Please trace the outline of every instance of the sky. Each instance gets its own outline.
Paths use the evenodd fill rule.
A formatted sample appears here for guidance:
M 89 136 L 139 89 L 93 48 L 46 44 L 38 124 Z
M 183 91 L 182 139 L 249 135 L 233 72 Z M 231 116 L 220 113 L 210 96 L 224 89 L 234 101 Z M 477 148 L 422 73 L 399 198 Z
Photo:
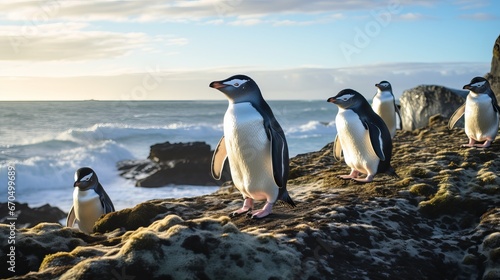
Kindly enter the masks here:
M 0 100 L 225 100 L 223 94 L 207 86 L 211 81 L 224 79 L 235 74 L 246 74 L 257 82 L 265 99 L 308 99 L 326 99 L 344 88 L 353 88 L 369 98 L 376 93 L 375 83 L 385 80 L 389 81 L 397 98 L 406 90 L 422 84 L 436 84 L 460 89 L 475 76 L 484 76 L 490 69 L 493 45 L 500 32 L 500 1 L 475 0 L 439 1 L 429 0 L 357 1 L 301 0 L 269 0 L 99 1 L 52 0 L 22 1 L 0 0 Z

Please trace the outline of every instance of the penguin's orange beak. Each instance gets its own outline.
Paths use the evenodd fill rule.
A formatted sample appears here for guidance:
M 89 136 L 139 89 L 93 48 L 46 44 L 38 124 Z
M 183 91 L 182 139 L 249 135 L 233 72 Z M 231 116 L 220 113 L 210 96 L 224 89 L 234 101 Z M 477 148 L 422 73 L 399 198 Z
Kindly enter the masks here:
M 227 86 L 217 81 L 213 81 L 215 82 L 211 82 L 209 86 L 209 87 L 217 89 L 219 89 Z

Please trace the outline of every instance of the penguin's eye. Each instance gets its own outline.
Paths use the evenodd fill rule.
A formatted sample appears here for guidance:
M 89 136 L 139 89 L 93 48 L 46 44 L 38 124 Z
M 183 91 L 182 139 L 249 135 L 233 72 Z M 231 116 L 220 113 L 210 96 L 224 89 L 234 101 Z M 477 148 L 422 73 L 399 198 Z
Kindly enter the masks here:
M 481 81 L 483 82 L 478 82 L 471 85 L 473 87 L 480 87 L 484 85 L 485 83 L 485 81 Z
M 222 83 L 228 85 L 238 88 L 239 87 L 248 81 L 249 80 L 236 79 L 232 79 L 232 80 Z
M 354 95 L 350 94 L 346 94 L 348 95 L 344 95 L 338 98 L 339 99 L 345 102 L 346 101 L 352 98 Z
M 92 177 L 93 173 L 91 173 L 85 176 L 81 179 L 80 178 L 80 182 L 86 182 L 90 181 L 91 177 Z

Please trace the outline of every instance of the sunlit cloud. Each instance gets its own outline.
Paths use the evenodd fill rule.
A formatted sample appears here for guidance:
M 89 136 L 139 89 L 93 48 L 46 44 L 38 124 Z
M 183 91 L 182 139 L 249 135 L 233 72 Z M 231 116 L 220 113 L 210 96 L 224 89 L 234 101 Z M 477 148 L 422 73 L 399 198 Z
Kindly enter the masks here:
M 258 1 L 228 0 L 165 1 L 159 0 L 147 0 L 147 5 L 141 1 L 74 1 L 48 0 L 35 5 L 30 2 L 16 2 L 11 3 L 4 1 L 0 3 L 1 19 L 21 21 L 44 21 L 54 19 L 74 21 L 110 21 L 114 22 L 129 21 L 143 22 L 152 21 L 198 21 L 203 19 L 212 21 L 216 18 L 251 16 L 259 17 L 278 14 L 282 15 L 305 14 L 339 14 L 343 11 L 356 11 L 363 10 L 367 11 L 379 8 L 381 3 L 374 1 L 363 0 L 357 1 L 337 1 L 315 0 L 306 1 L 298 0 Z M 386 4 L 390 6 L 396 4 L 402 6 L 416 5 L 423 6 L 431 6 L 437 2 L 424 0 L 418 1 L 401 0 Z M 231 24 L 251 24 L 256 20 L 239 21 Z
M 461 19 L 473 20 L 486 21 L 492 20 L 496 20 L 500 19 L 497 15 L 486 13 L 473 13 L 471 14 L 465 14 L 460 16 Z
M 133 50 L 142 47 L 148 40 L 147 35 L 143 33 L 130 32 L 128 33 L 122 33 L 106 31 L 88 31 L 83 29 L 88 25 L 80 23 L 56 23 L 54 24 L 42 24 L 28 27 L 22 26 L 4 26 L 0 27 L 0 60 L 20 60 L 33 61 L 56 60 L 83 60 L 107 58 L 122 56 L 127 54 Z

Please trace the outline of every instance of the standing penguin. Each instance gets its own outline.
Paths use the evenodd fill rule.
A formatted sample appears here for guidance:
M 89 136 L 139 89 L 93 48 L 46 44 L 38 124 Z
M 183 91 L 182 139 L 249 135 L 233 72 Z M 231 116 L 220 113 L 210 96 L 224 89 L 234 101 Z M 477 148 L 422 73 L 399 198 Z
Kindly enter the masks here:
M 68 227 L 73 227 L 75 222 L 77 222 L 79 229 L 88 234 L 93 232 L 93 228 L 95 223 L 101 215 L 115 211 L 114 207 L 109 197 L 98 180 L 97 174 L 90 167 L 84 167 L 79 169 L 75 173 L 75 177 L 73 197 L 73 205 L 68 215 L 66 223 Z
M 463 89 L 468 89 L 469 91 L 465 104 L 459 107 L 450 118 L 449 125 L 449 129 L 452 129 L 458 120 L 465 114 L 465 132 L 469 139 L 468 144 L 461 145 L 464 147 L 476 147 L 485 148 L 489 147 L 494 140 L 498 132 L 499 124 L 499 119 L 500 109 L 495 95 L 491 89 L 488 80 L 482 77 L 474 77 L 469 84 L 463 86 Z M 483 144 L 476 144 L 476 142 L 484 142 Z
M 387 126 L 391 135 L 391 138 L 394 138 L 397 129 L 401 129 L 401 118 L 399 110 L 395 102 L 395 99 L 392 90 L 391 84 L 386 81 L 382 81 L 374 86 L 378 87 L 377 88 L 377 92 L 373 99 L 372 104 L 373 111 L 379 115 L 383 119 Z
M 244 203 L 242 208 L 232 213 L 232 217 L 251 211 L 252 218 L 262 218 L 270 214 L 274 204 L 278 199 L 295 208 L 295 206 L 286 189 L 289 170 L 289 160 L 287 144 L 283 130 L 275 118 L 270 107 L 265 101 L 257 84 L 250 78 L 244 75 L 235 75 L 224 80 L 211 82 L 209 86 L 218 90 L 225 94 L 229 102 L 224 118 L 224 135 L 217 145 L 213 156 L 211 170 L 214 178 L 220 178 L 225 160 L 228 159 L 232 178 L 235 186 L 243 195 Z M 253 211 L 253 200 L 266 200 L 266 204 L 262 209 Z
M 385 123 L 380 116 L 375 113 L 368 102 L 361 94 L 354 90 L 350 89 L 344 89 L 335 96 L 326 100 L 339 106 L 339 110 L 335 119 L 337 130 L 337 134 L 334 144 L 334 157 L 339 161 L 343 152 L 346 164 L 351 167 L 351 171 L 349 175 L 338 176 L 343 179 L 351 179 L 360 182 L 371 182 L 376 174 L 381 173 L 385 173 L 398 177 L 390 163 L 392 152 L 392 143 L 391 136 Z M 366 174 L 366 178 L 359 178 L 359 174 Z

